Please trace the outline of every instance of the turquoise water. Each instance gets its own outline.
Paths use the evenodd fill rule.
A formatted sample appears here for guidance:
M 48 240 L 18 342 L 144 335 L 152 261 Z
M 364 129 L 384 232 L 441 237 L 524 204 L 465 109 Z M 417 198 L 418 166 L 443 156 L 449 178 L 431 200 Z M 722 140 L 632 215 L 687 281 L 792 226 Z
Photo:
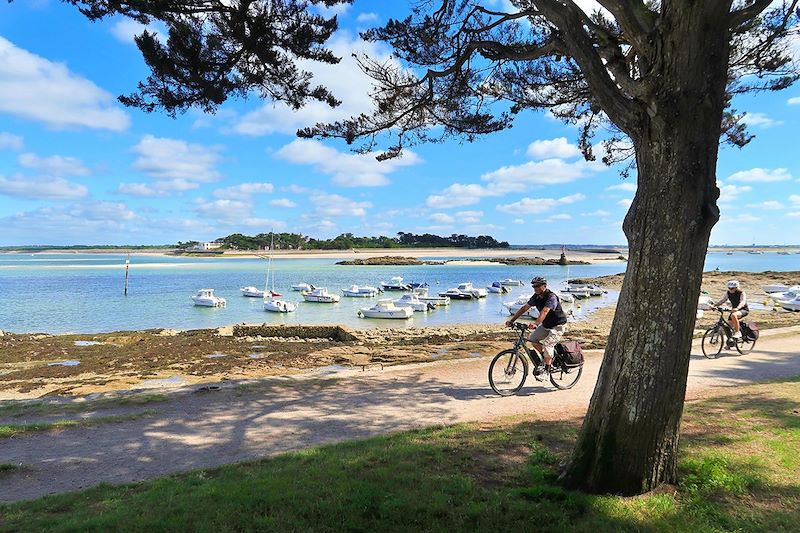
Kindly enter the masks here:
M 564 267 L 555 266 L 517 267 L 498 265 L 442 265 L 393 267 L 335 266 L 336 259 L 277 259 L 273 261 L 277 290 L 289 300 L 300 302 L 297 312 L 286 314 L 264 312 L 260 299 L 241 297 L 239 287 L 249 285 L 264 286 L 266 263 L 263 259 L 182 258 L 162 256 L 132 256 L 127 297 L 123 295 L 125 254 L 0 254 L 0 330 L 16 332 L 100 332 L 155 328 L 197 329 L 239 323 L 301 324 L 341 324 L 356 328 L 430 326 L 463 323 L 501 323 L 508 315 L 502 303 L 530 293 L 530 286 L 514 287 L 509 295 L 490 294 L 481 300 L 451 302 L 451 306 L 417 314 L 405 321 L 362 319 L 357 317 L 358 309 L 369 305 L 375 299 L 343 298 L 339 304 L 304 303 L 299 293 L 290 290 L 291 283 L 308 282 L 341 295 L 341 289 L 354 284 L 376 286 L 394 276 L 403 276 L 405 282 L 428 282 L 432 294 L 464 282 L 471 282 L 477 287 L 484 287 L 494 281 L 506 278 L 527 280 L 536 275 L 546 276 L 552 286 L 568 278 L 597 276 L 622 272 L 625 265 L 620 263 Z M 766 270 L 800 270 L 800 255 L 782 256 L 772 253 L 761 255 L 737 254 L 709 254 L 706 269 L 761 271 Z M 195 307 L 190 299 L 200 288 L 214 288 L 216 294 L 227 299 L 226 308 Z M 616 300 L 615 293 L 586 301 L 574 312 L 579 316 Z M 383 297 L 399 297 L 401 293 L 387 293 Z

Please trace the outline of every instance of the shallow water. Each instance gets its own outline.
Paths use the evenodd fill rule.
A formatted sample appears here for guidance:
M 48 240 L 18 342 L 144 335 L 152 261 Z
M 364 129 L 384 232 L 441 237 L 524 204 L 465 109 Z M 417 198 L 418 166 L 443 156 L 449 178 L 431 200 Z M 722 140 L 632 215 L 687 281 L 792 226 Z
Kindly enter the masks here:
M 279 325 L 339 324 L 355 328 L 429 326 L 470 323 L 502 323 L 509 314 L 501 304 L 531 293 L 530 286 L 513 287 L 507 295 L 490 294 L 481 300 L 458 301 L 425 313 L 416 313 L 408 320 L 388 320 L 357 318 L 358 309 L 373 305 L 377 298 L 342 298 L 338 304 L 305 303 L 300 294 L 290 289 L 291 284 L 308 282 L 342 296 L 341 290 L 353 284 L 379 286 L 393 276 L 402 276 L 405 282 L 428 282 L 432 295 L 464 282 L 472 282 L 475 287 L 484 287 L 498 280 L 508 278 L 526 280 L 538 275 L 548 278 L 551 288 L 569 278 L 599 276 L 624 272 L 625 263 L 570 266 L 510 266 L 498 265 L 348 266 L 335 265 L 336 259 L 277 259 L 273 261 L 275 288 L 288 300 L 298 302 L 298 310 L 292 313 L 265 313 L 261 299 L 242 297 L 238 288 L 249 285 L 264 286 L 266 260 L 244 258 L 187 258 L 160 256 L 132 256 L 127 296 L 123 296 L 125 254 L 0 254 L 0 330 L 16 332 L 101 332 L 158 328 L 194 329 L 211 328 L 234 323 L 265 323 Z M 772 253 L 762 255 L 709 253 L 707 269 L 762 271 L 767 270 L 800 270 L 800 255 L 783 256 Z M 196 307 L 189 298 L 202 288 L 214 288 L 217 295 L 227 299 L 227 308 Z M 582 301 L 571 307 L 576 317 L 584 316 L 594 309 L 615 302 L 617 294 L 612 292 L 607 295 Z M 402 293 L 388 292 L 379 297 L 399 298 Z

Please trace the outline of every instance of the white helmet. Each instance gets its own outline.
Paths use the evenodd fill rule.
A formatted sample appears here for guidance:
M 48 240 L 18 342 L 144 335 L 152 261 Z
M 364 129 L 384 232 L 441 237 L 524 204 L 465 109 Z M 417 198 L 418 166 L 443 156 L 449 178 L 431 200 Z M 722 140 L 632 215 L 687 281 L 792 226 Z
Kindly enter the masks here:
M 730 290 L 731 288 L 738 289 L 739 287 L 739 282 L 736 280 L 730 280 L 729 282 L 728 280 L 727 286 Z

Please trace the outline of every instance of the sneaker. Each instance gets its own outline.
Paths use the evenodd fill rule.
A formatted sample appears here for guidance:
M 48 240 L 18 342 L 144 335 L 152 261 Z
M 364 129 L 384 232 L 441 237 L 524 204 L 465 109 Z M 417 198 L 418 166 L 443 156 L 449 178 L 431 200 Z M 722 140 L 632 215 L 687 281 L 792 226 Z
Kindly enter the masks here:
M 732 338 L 739 340 L 743 338 L 742 337 L 741 331 L 737 331 L 733 333 Z
M 545 369 L 544 365 L 538 365 L 534 367 L 533 372 L 532 372 L 534 376 L 540 376 L 544 374 L 545 370 Z

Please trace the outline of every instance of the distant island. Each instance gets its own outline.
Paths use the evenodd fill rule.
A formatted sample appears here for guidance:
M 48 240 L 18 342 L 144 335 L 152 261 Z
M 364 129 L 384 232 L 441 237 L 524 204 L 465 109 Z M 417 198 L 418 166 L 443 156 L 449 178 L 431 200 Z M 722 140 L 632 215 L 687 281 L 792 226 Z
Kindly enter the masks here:
M 331 250 L 408 248 L 462 248 L 473 249 L 510 248 L 509 242 L 499 242 L 491 236 L 483 235 L 475 237 L 458 234 L 453 234 L 447 237 L 430 234 L 417 235 L 412 233 L 399 232 L 396 237 L 381 236 L 377 237 L 359 237 L 347 232 L 332 239 L 318 239 L 294 233 L 264 233 L 253 236 L 249 236 L 238 233 L 217 239 L 213 242 L 219 245 L 215 250 L 267 250 L 272 246 L 277 250 Z M 201 243 L 194 241 L 178 243 L 177 249 L 191 250 Z

